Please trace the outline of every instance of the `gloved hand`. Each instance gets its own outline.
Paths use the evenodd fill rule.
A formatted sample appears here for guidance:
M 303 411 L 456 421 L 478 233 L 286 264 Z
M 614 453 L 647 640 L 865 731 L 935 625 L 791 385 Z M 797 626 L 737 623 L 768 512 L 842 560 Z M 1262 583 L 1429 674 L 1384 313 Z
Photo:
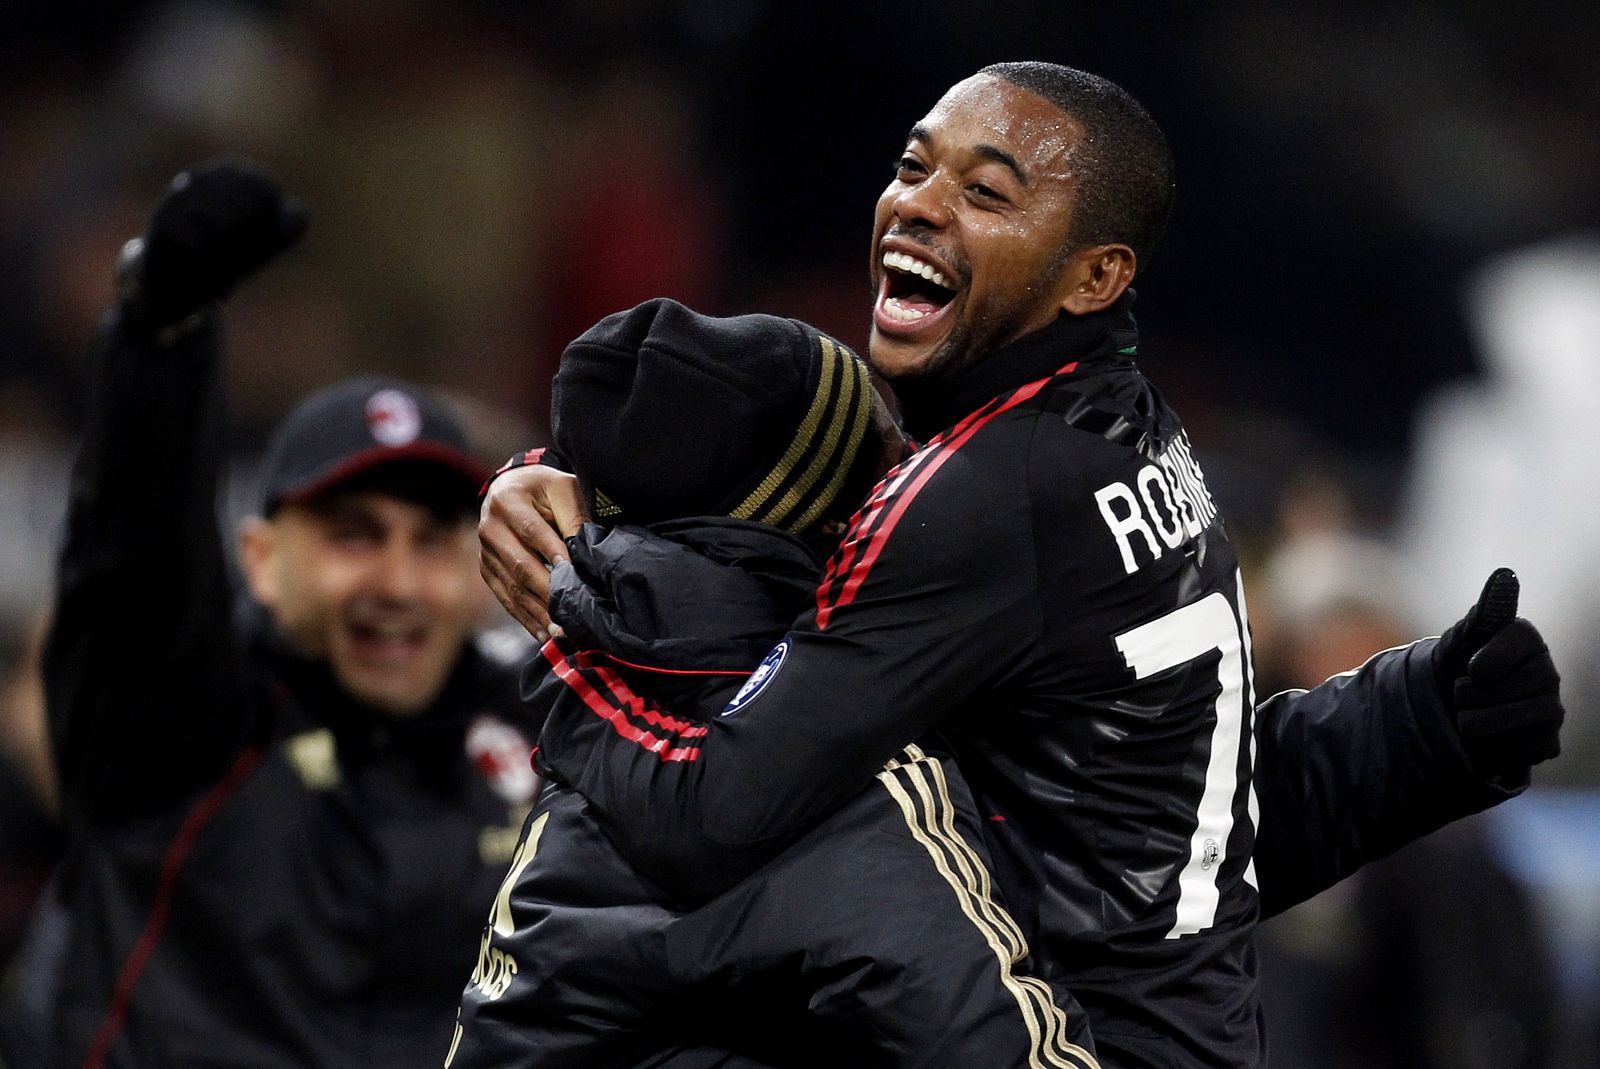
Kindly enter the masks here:
M 1435 650 L 1435 676 L 1447 704 L 1453 710 L 1464 748 L 1479 773 L 1493 779 L 1522 778 L 1531 766 L 1556 756 L 1560 749 L 1559 731 L 1565 715 L 1559 692 L 1559 677 L 1544 639 L 1530 622 L 1516 616 L 1519 583 L 1514 573 L 1503 567 L 1490 576 L 1478 601 L 1463 618 L 1444 632 Z
M 228 294 L 240 281 L 292 244 L 306 228 L 307 218 L 303 205 L 286 197 L 273 178 L 246 164 L 214 160 L 178 175 L 153 214 L 146 234 L 127 243 L 118 265 L 118 290 L 125 314 L 136 327 L 154 332 L 170 328 Z

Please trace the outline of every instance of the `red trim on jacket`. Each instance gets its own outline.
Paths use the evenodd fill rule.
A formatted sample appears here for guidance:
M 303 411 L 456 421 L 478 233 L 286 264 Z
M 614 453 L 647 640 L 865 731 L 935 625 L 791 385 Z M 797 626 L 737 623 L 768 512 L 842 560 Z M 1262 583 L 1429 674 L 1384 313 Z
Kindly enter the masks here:
M 586 655 L 597 654 L 612 662 L 634 670 L 655 674 L 698 677 L 733 677 L 748 678 L 754 670 L 677 669 L 637 664 L 604 650 L 589 651 Z
M 257 764 L 262 754 L 261 747 L 250 747 L 241 753 L 220 782 L 189 812 L 163 857 L 155 895 L 145 927 L 134 944 L 117 979 L 107 1011 L 82 1064 L 83 1069 L 101 1069 L 127 1017 L 136 985 L 160 941 L 177 888 L 178 877 L 199 834 Z
M 825 629 L 834 611 L 847 605 L 854 600 L 901 518 L 922 488 L 929 482 L 938 469 L 992 419 L 1032 398 L 1057 376 L 1072 372 L 1078 366 L 1075 360 L 1052 375 L 1021 386 L 1005 399 L 972 413 L 944 435 L 936 436 L 925 450 L 923 463 L 909 466 L 903 477 L 876 504 L 862 526 L 876 525 L 856 552 L 846 571 L 837 573 L 833 567 L 818 588 L 816 625 L 819 630 Z M 843 556 L 835 564 L 843 565 Z
M 516 468 L 540 464 L 546 451 L 545 447 L 538 447 L 513 456 L 484 479 L 478 491 L 479 500 L 486 496 L 493 481 L 501 475 Z
M 697 761 L 700 754 L 699 743 L 676 747 L 671 744 L 680 739 L 672 737 L 661 737 L 632 723 L 627 717 L 630 712 L 646 721 L 674 732 L 683 739 L 702 737 L 708 732 L 706 727 L 658 714 L 647 708 L 643 700 L 632 692 L 615 672 L 595 664 L 581 652 L 567 658 L 552 640 L 543 646 L 540 654 L 550 663 L 558 678 L 578 695 L 586 707 L 611 725 L 618 735 L 657 755 L 663 761 Z M 626 707 L 606 698 L 585 675 L 593 672 Z

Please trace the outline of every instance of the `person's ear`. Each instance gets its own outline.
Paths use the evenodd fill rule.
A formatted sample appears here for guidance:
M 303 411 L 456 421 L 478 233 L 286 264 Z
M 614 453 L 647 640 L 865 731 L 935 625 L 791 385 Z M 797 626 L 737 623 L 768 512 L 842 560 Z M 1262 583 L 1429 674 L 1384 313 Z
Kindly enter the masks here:
M 241 569 L 252 597 L 261 604 L 269 607 L 277 603 L 280 593 L 275 558 L 280 549 L 277 529 L 272 522 L 255 515 L 243 521 L 238 530 L 238 555 Z
M 1080 316 L 1100 311 L 1114 303 L 1130 285 L 1136 272 L 1136 256 L 1131 248 L 1123 244 L 1094 245 L 1074 251 L 1069 257 L 1063 276 L 1065 290 L 1061 302 L 1062 310 L 1071 315 Z

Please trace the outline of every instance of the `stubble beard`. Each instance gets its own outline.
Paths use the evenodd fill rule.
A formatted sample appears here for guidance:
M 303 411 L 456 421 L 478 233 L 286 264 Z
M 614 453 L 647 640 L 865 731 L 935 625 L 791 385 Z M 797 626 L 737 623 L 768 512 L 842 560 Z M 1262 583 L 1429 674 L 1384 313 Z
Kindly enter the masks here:
M 949 335 L 918 365 L 886 373 L 874 363 L 874 369 L 893 385 L 912 385 L 923 387 L 952 381 L 987 358 L 1012 339 L 1006 336 L 1012 332 L 1021 337 L 1020 329 L 1011 324 L 992 324 L 992 319 L 980 313 L 968 317 L 954 327 Z

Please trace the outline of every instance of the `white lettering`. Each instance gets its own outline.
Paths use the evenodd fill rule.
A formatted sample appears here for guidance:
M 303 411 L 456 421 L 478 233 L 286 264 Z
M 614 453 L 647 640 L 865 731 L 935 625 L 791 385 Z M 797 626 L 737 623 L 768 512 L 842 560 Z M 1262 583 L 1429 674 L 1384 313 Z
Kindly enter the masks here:
M 1174 504 L 1185 535 L 1190 538 L 1196 537 L 1202 532 L 1203 528 L 1198 521 L 1198 513 L 1193 500 L 1193 492 L 1184 473 L 1178 468 L 1170 450 L 1160 457 L 1159 461 L 1173 495 Z
M 1140 469 L 1133 480 L 1138 489 L 1137 495 L 1124 483 L 1111 483 L 1094 493 L 1101 514 L 1116 541 L 1126 571 L 1132 575 L 1142 564 L 1133 549 L 1131 534 L 1141 534 L 1153 560 L 1160 559 L 1163 547 L 1176 550 L 1185 540 L 1200 537 L 1216 518 L 1217 512 L 1201 471 L 1191 455 L 1186 436 L 1181 432 L 1155 462 Z
M 1140 493 L 1150 517 L 1167 548 L 1174 549 L 1184 540 L 1185 535 L 1163 470 L 1154 465 L 1148 465 L 1139 472 L 1136 478 Z M 1159 490 L 1164 504 L 1165 516 L 1155 500 L 1154 490 Z
M 1116 637 L 1116 645 L 1139 680 L 1195 661 L 1214 650 L 1221 654 L 1216 667 L 1218 688 L 1213 704 L 1214 714 L 1204 785 L 1196 812 L 1196 827 L 1191 836 L 1187 860 L 1179 874 L 1175 922 L 1164 938 L 1171 939 L 1205 930 L 1214 924 L 1221 897 L 1219 865 L 1234 827 L 1233 803 L 1239 787 L 1242 745 L 1248 747 L 1253 759 L 1254 740 L 1250 725 L 1252 695 L 1238 614 L 1222 592 L 1216 592 Z
M 1111 533 L 1116 539 L 1126 572 L 1132 575 L 1139 567 L 1128 536 L 1136 532 L 1142 535 L 1153 557 L 1159 559 L 1162 551 L 1153 532 L 1143 516 L 1134 493 L 1123 483 L 1113 483 L 1096 491 L 1094 495 L 1101 514 Z M 1125 515 L 1118 516 L 1113 507 L 1114 501 L 1121 501 L 1125 507 Z
M 1217 510 L 1206 483 L 1202 472 L 1192 455 L 1190 444 L 1185 433 L 1180 433 L 1164 455 L 1164 459 L 1170 456 L 1176 471 L 1180 474 L 1189 490 L 1189 494 L 1197 513 L 1196 519 L 1203 531 L 1216 517 Z

